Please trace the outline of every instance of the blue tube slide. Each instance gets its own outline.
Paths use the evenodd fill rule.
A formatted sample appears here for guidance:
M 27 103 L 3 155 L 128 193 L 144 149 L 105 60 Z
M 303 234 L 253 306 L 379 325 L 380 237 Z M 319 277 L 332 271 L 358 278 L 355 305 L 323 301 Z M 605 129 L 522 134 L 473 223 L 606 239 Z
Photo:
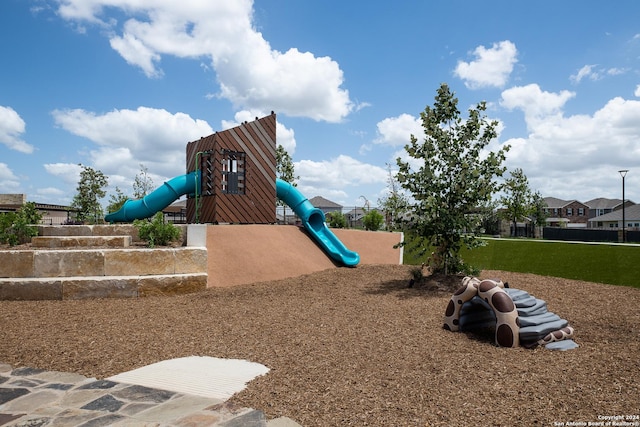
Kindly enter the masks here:
M 184 175 L 177 176 L 166 182 L 155 190 L 141 199 L 133 200 L 127 200 L 120 210 L 105 216 L 105 222 L 129 222 L 138 219 L 142 219 L 151 217 L 157 212 L 161 211 L 183 195 L 195 193 L 200 184 L 200 174 L 198 170 Z
M 285 203 L 297 214 L 305 228 L 311 236 L 332 259 L 347 266 L 354 266 L 358 264 L 360 259 L 359 254 L 346 248 L 346 247 L 325 224 L 325 215 L 320 209 L 316 208 L 293 186 L 284 180 L 276 179 L 276 196 Z M 164 209 L 184 194 L 192 194 L 199 190 L 200 182 L 200 172 L 196 171 L 173 178 L 143 198 L 135 200 L 127 200 L 119 211 L 105 215 L 105 222 L 129 222 L 134 220 L 147 218 Z
M 346 247 L 327 226 L 325 222 L 325 215 L 320 209 L 316 208 L 291 184 L 281 179 L 276 179 L 276 192 L 277 198 L 281 200 L 291 208 L 301 220 L 304 227 L 311 236 L 328 255 L 334 260 L 346 266 L 354 266 L 358 264 L 360 260 L 359 254 L 346 248 Z

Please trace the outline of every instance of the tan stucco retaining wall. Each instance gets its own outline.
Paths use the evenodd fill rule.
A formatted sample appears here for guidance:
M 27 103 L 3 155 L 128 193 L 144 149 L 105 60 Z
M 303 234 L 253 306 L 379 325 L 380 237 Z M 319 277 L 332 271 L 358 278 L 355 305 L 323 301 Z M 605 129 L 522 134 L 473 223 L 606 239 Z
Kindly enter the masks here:
M 281 225 L 215 225 L 207 227 L 208 271 L 208 287 L 228 286 L 295 277 L 331 268 L 349 268 L 338 266 L 318 247 L 313 239 L 301 227 Z M 331 229 L 348 249 L 359 252 L 361 264 L 401 264 L 401 251 L 392 247 L 402 240 L 402 233 L 370 232 L 357 230 Z

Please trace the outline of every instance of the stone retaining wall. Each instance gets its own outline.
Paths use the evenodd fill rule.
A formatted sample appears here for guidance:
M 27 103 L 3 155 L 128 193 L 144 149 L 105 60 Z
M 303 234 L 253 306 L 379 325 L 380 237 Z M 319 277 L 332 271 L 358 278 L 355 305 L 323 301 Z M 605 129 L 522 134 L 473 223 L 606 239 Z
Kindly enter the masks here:
M 138 233 L 138 229 L 131 224 L 115 224 L 111 225 L 78 225 L 48 226 L 42 225 L 38 226 L 38 236 L 131 236 L 133 242 L 141 242 Z M 175 226 L 181 230 L 181 238 L 183 246 L 187 244 L 187 229 L 188 225 L 184 224 L 175 224 Z
M 330 268 L 339 268 L 301 228 L 292 226 L 254 225 L 216 225 L 192 224 L 180 226 L 184 246 L 176 248 L 108 248 L 9 250 L 0 252 L 0 300 L 19 300 L 103 298 L 118 298 L 176 294 L 196 291 L 215 286 L 229 286 L 298 276 Z M 392 247 L 403 240 L 403 233 L 371 232 L 352 230 L 333 230 L 339 239 L 349 248 L 360 254 L 361 264 L 402 264 L 402 250 Z M 139 241 L 136 228 L 131 225 L 111 225 L 81 226 L 39 226 L 40 237 L 59 236 L 63 240 L 77 236 L 130 236 L 133 242 Z
M 0 300 L 23 300 L 140 297 L 154 295 L 176 294 L 204 290 L 207 286 L 207 250 L 203 247 L 180 247 L 152 249 L 145 248 L 131 249 L 25 250 L 0 251 Z
M 56 277 L 158 275 L 198 273 L 205 273 L 207 269 L 207 252 L 206 248 L 186 247 L 179 248 L 135 249 L 93 249 L 71 250 L 16 250 L 0 251 L 0 278 L 35 278 Z

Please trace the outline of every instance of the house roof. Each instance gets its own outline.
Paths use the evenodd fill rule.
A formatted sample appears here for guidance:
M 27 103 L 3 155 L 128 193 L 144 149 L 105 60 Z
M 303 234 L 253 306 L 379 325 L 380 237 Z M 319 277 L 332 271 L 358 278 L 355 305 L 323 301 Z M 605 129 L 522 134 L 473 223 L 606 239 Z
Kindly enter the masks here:
M 546 197 L 542 200 L 544 200 L 548 208 L 561 208 L 571 203 L 573 201 L 569 201 L 552 197 Z
M 622 201 L 621 199 L 595 198 L 584 203 L 591 209 L 613 209 L 621 205 Z
M 342 208 L 342 205 L 340 205 L 336 203 L 324 198 L 320 196 L 316 196 L 311 199 L 309 199 L 309 201 L 314 207 L 319 208 Z
M 74 212 L 78 211 L 78 209 L 70 206 L 49 204 L 39 203 L 34 202 L 35 208 L 41 211 L 62 211 L 66 212 L 69 211 Z M 0 211 L 16 211 L 24 206 L 24 204 L 20 205 L 12 204 L 0 204 Z
M 620 209 L 615 211 L 589 219 L 590 222 L 595 221 L 601 222 L 614 221 L 622 221 L 623 211 L 624 210 Z M 635 205 L 625 207 L 624 211 L 625 215 L 625 221 L 640 221 L 640 205 L 637 204 Z
M 552 197 L 545 197 L 543 199 L 547 205 L 547 208 L 563 208 L 568 205 L 575 203 L 588 207 L 589 206 L 579 201 L 574 199 L 572 200 L 565 200 Z

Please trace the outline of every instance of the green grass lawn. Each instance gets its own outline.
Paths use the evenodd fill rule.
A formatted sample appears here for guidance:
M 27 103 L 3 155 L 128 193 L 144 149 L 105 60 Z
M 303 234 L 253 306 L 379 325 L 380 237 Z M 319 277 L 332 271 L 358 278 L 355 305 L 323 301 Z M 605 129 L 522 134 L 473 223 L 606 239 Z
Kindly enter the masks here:
M 594 282 L 628 286 L 640 288 L 640 246 L 605 244 L 593 244 L 517 239 L 487 239 L 484 247 L 462 251 L 461 256 L 466 263 L 484 270 L 498 270 L 529 273 Z M 406 264 L 414 264 L 410 256 L 405 256 Z

